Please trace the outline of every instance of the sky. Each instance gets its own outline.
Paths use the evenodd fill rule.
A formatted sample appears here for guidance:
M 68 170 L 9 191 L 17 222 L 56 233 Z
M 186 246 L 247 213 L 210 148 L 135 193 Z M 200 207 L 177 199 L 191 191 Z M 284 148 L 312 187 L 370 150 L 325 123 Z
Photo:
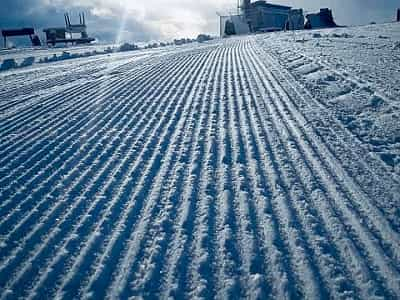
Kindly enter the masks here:
M 85 11 L 90 35 L 96 37 L 99 42 L 126 42 L 167 41 L 175 38 L 188 37 L 195 37 L 200 33 L 218 35 L 218 18 L 216 12 L 225 13 L 234 11 L 237 0 L 146 0 L 142 1 L 134 0 L 0 0 L 0 28 L 34 27 L 41 30 L 46 27 L 63 26 L 64 22 L 63 16 L 64 12 L 70 12 L 72 21 L 79 21 L 78 12 Z M 335 19 L 339 25 L 356 25 L 367 24 L 373 21 L 378 23 L 387 22 L 394 20 L 397 7 L 400 7 L 400 0 L 275 0 L 267 2 L 282 4 L 304 9 L 306 13 L 318 11 L 322 7 L 328 7 L 333 9 Z

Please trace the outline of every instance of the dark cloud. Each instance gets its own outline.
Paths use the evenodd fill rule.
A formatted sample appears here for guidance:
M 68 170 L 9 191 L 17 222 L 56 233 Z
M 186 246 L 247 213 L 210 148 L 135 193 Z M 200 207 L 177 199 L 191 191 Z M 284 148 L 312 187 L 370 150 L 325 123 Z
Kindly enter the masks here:
M 82 11 L 86 13 L 89 34 L 93 35 L 101 42 L 114 42 L 121 31 L 123 32 L 121 41 L 145 41 L 160 38 L 160 35 L 152 29 L 147 27 L 144 23 L 137 20 L 131 15 L 124 21 L 124 25 L 121 29 L 121 11 L 110 11 L 110 14 L 102 14 L 95 1 L 80 5 L 75 3 L 71 3 L 59 1 L 29 0 L 1 0 L 0 13 L 0 29 L 9 28 L 34 27 L 39 35 L 44 39 L 42 30 L 47 27 L 53 27 L 64 26 L 64 13 L 69 12 L 71 16 L 71 21 L 79 22 L 78 13 Z M 20 39 L 13 39 L 20 43 L 26 43 L 26 40 Z

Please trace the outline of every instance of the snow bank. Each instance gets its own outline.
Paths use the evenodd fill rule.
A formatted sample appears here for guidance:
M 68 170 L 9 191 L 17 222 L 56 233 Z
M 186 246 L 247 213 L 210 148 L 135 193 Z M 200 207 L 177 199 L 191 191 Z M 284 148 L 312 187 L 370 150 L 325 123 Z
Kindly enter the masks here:
M 49 51 L 54 53 L 46 55 L 41 53 L 44 51 L 40 51 L 41 54 L 37 57 L 33 56 L 24 57 L 20 57 L 21 55 L 20 53 L 18 58 L 11 57 L 5 58 L 0 66 L 0 71 L 3 71 L 31 66 L 36 63 L 42 64 L 46 63 L 50 63 L 67 60 L 94 56 L 107 54 L 121 52 L 125 52 L 134 51 L 139 49 L 136 45 L 127 43 L 118 47 L 116 46 L 109 46 L 92 50 L 88 50 L 91 48 L 79 48 L 82 50 L 75 50 L 74 48 L 70 48 L 70 50 L 62 50 L 61 54 L 59 50 L 49 49 Z M 31 53 L 35 54 L 35 51 L 31 51 Z M 0 62 L 1 60 L 1 54 L 0 56 Z
M 7 59 L 3 61 L 0 67 L 0 71 L 3 71 L 11 69 L 18 67 L 18 65 L 15 60 L 16 59 Z

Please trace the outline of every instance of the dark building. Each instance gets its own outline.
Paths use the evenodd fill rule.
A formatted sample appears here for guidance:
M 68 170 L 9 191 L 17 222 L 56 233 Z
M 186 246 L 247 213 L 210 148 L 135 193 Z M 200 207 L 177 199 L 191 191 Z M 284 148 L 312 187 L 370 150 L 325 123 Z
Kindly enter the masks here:
M 260 1 L 251 2 L 251 0 L 240 0 L 238 15 L 220 15 L 220 34 L 222 37 L 236 34 L 247 34 L 253 32 L 266 32 L 284 30 L 297 30 L 304 29 L 304 23 L 305 21 L 302 9 L 293 9 L 289 6 L 268 3 L 262 0 Z
M 400 7 L 397 11 L 397 22 L 400 22 Z
M 2 30 L 2 35 L 4 39 L 4 48 L 8 47 L 7 46 L 7 37 L 25 36 L 29 36 L 30 39 L 33 46 L 41 46 L 41 43 L 39 38 L 35 33 L 34 29 L 32 28 L 21 28 L 23 29 L 18 29 Z
M 304 18 L 302 10 L 292 10 L 292 7 L 268 3 L 265 1 L 256 1 L 252 3 L 250 0 L 243 0 L 241 7 L 241 12 L 245 17 L 246 20 L 249 25 L 251 32 L 270 31 L 276 31 L 285 29 L 304 29 Z
M 323 8 L 322 10 L 321 8 L 319 13 L 305 15 L 307 20 L 305 26 L 306 29 L 310 29 L 325 28 L 337 27 L 337 25 L 334 20 L 333 15 L 331 10 L 327 8 Z

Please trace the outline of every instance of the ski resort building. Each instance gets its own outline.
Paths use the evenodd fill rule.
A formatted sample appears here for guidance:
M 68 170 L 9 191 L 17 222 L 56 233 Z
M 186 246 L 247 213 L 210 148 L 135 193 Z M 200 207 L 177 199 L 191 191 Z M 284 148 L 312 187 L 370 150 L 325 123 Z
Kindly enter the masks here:
M 331 10 L 327 8 L 323 8 L 322 10 L 321 8 L 319 13 L 309 14 L 306 17 L 307 20 L 305 26 L 306 29 L 313 29 L 326 28 L 337 27 L 337 25 L 334 20 L 333 15 Z
M 302 9 L 292 9 L 292 7 L 268 3 L 265 1 L 256 1 L 252 4 L 249 0 L 241 2 L 243 3 L 241 9 L 250 28 L 250 32 L 262 32 L 277 31 L 285 29 L 304 29 L 304 18 Z
M 304 29 L 304 23 L 305 21 L 302 9 L 293 9 L 289 6 L 268 3 L 262 0 L 252 2 L 249 0 L 241 0 L 238 6 L 239 10 L 237 14 L 232 15 L 220 16 L 220 33 L 222 37 L 234 34 L 245 34 L 253 32 L 268 32 L 288 29 L 289 30 L 295 30 Z
M 230 15 L 222 16 L 221 14 L 220 19 L 220 35 L 221 37 L 225 37 L 233 35 L 238 35 L 249 34 L 250 32 L 250 28 L 243 15 Z

